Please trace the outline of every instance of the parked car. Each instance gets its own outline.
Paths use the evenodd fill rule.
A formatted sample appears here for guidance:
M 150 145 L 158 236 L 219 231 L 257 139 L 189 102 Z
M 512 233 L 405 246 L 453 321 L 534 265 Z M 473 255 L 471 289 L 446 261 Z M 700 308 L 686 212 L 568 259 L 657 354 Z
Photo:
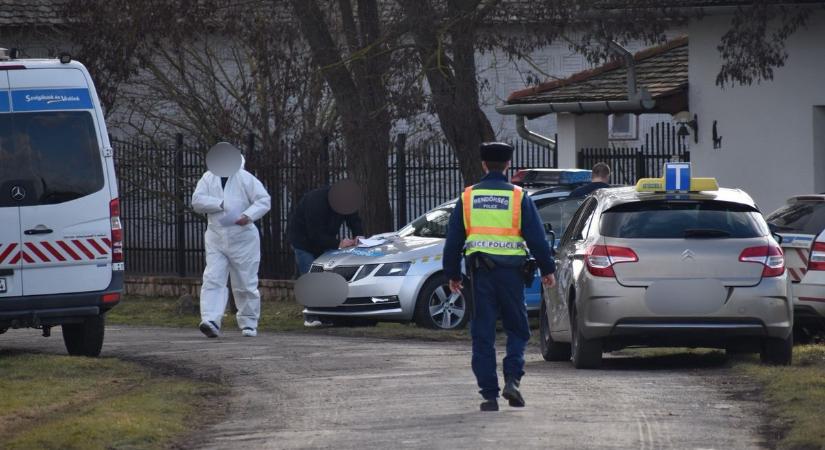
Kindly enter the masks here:
M 48 337 L 51 327 L 61 325 L 66 348 L 71 355 L 98 356 L 104 337 L 105 313 L 120 301 L 124 268 L 118 194 L 111 149 L 103 113 L 91 77 L 84 66 L 65 55 L 58 60 L 11 59 L 7 50 L 0 49 L 0 155 L 0 304 L 0 334 L 11 328 L 37 327 Z
M 781 244 L 785 253 L 785 263 L 791 279 L 794 302 L 794 326 L 798 337 L 806 338 L 815 333 L 825 331 L 825 194 L 796 196 L 789 199 L 786 205 L 768 215 L 766 219 L 770 227 L 782 237 Z
M 540 315 L 541 352 L 544 358 L 551 361 L 571 360 L 576 368 L 595 368 L 600 366 L 603 353 L 631 346 L 667 347 L 671 346 L 712 347 L 743 351 L 758 351 L 766 363 L 789 364 L 792 353 L 792 308 L 782 252 L 752 199 L 744 191 L 717 188 L 715 180 L 687 180 L 691 188 L 670 189 L 663 179 L 642 179 L 636 187 L 599 190 L 584 201 L 560 239 L 557 254 L 557 286 L 545 289 Z
M 368 323 L 378 321 L 414 322 L 420 326 L 431 328 L 453 329 L 465 326 L 470 316 L 471 301 L 468 288 L 462 295 L 450 293 L 447 280 L 442 273 L 442 257 L 448 222 L 456 203 L 454 199 L 433 209 L 410 223 L 397 232 L 373 237 L 387 240 L 385 244 L 370 248 L 354 248 L 327 252 L 314 262 L 311 272 L 334 272 L 345 278 L 349 284 L 349 296 L 341 306 L 306 308 L 304 313 L 321 316 L 322 320 L 334 323 Z M 567 199 L 568 195 L 580 183 L 527 190 L 535 202 L 543 221 L 551 224 L 555 233 L 562 233 L 568 221 L 583 199 Z M 540 302 L 540 283 L 537 279 L 525 292 L 525 299 L 529 310 L 537 310 Z

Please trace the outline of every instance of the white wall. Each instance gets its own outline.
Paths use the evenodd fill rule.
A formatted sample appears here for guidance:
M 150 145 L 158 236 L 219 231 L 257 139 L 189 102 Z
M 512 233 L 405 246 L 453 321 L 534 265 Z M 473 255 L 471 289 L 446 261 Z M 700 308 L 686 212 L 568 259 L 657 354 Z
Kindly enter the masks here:
M 722 35 L 729 27 L 730 16 L 712 17 L 692 23 L 689 29 L 689 91 L 690 111 L 698 115 L 700 141 L 690 149 L 696 175 L 717 177 L 721 186 L 742 188 L 754 198 L 764 213 L 770 212 L 782 205 L 790 195 L 816 192 L 823 189 L 823 155 L 814 155 L 814 121 L 816 105 L 825 105 L 825 14 L 818 13 L 809 23 L 806 29 L 800 30 L 787 41 L 789 57 L 785 66 L 775 70 L 774 80 L 753 85 L 720 88 L 715 85 L 715 78 L 721 66 L 721 60 L 716 49 Z M 723 138 L 721 149 L 713 149 L 711 134 L 714 119 Z M 825 151 L 820 142 L 818 152 Z
M 578 150 L 584 148 L 602 148 L 607 147 L 608 137 L 607 114 L 587 114 L 579 115 L 568 113 L 557 114 L 560 139 L 558 143 L 558 160 L 560 168 L 576 167 L 576 155 Z

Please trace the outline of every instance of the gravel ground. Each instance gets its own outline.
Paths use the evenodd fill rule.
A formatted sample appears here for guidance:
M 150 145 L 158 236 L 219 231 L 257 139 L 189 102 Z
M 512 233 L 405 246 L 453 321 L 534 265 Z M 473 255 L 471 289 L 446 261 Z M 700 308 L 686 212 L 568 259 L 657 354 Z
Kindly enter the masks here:
M 762 422 L 755 386 L 715 361 L 700 358 L 671 359 L 608 358 L 602 371 L 576 371 L 567 363 L 545 363 L 534 348 L 528 350 L 527 374 L 521 385 L 528 406 L 523 409 L 509 408 L 504 401 L 499 413 L 479 413 L 477 389 L 469 365 L 469 343 L 384 340 L 304 334 L 262 334 L 255 338 L 244 338 L 236 331 L 229 331 L 219 340 L 207 340 L 195 329 L 108 327 L 104 355 L 180 368 L 182 372 L 208 377 L 220 376 L 231 388 L 225 419 L 192 437 L 191 448 L 238 449 L 334 448 L 339 449 L 429 448 L 460 449 L 498 448 L 659 449 L 715 449 L 760 448 L 766 445 L 759 431 Z M 0 348 L 65 353 L 57 327 L 52 338 L 44 339 L 34 330 L 13 330 L 0 337 Z

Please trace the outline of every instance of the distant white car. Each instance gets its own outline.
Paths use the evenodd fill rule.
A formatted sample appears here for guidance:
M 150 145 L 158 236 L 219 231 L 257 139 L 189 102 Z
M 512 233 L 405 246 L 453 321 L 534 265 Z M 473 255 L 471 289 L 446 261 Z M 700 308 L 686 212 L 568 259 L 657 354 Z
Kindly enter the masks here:
M 388 321 L 405 322 L 413 321 L 420 326 L 429 328 L 452 329 L 463 327 L 469 321 L 471 302 L 468 288 L 462 295 L 450 293 L 448 281 L 442 272 L 442 257 L 448 222 L 456 203 L 452 200 L 437 207 L 418 218 L 397 232 L 373 237 L 387 239 L 386 244 L 370 248 L 354 248 L 327 252 L 314 261 L 311 272 L 334 272 L 345 278 L 349 285 L 349 296 L 343 303 L 335 307 L 305 308 L 304 313 L 322 317 L 323 321 L 335 323 Z M 552 225 L 555 234 L 559 236 L 583 199 L 567 199 L 569 193 L 581 183 L 534 190 L 526 189 L 536 204 L 543 221 Z M 538 310 L 541 294 L 538 279 L 526 289 L 525 298 L 529 310 Z
M 773 231 L 782 237 L 781 245 L 785 254 L 786 265 L 792 282 L 792 294 L 794 298 L 794 318 L 796 331 L 805 334 L 817 331 L 825 331 L 825 194 L 817 195 L 801 195 L 790 198 L 786 205 L 768 215 L 766 219 Z

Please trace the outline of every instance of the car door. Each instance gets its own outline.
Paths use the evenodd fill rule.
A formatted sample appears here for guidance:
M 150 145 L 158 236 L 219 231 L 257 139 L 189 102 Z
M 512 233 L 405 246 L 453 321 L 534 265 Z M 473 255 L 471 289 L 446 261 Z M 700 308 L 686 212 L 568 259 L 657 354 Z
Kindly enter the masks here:
M 576 211 L 573 215 L 561 238 L 556 255 L 556 285 L 548 290 L 546 297 L 549 301 L 548 310 L 551 332 L 555 335 L 561 333 L 569 338 L 569 327 L 568 296 L 570 288 L 574 281 L 575 259 L 582 241 L 582 232 L 597 204 L 595 199 L 591 197 L 586 199 L 579 205 L 582 199 L 572 199 L 564 206 L 570 209 L 577 206 Z
M 19 196 L 20 191 L 15 182 L 18 171 L 18 156 L 14 151 L 8 95 L 8 80 L 6 72 L 0 72 L 0 298 L 17 297 L 22 295 L 22 258 L 20 252 L 21 241 Z
M 68 68 L 28 70 L 10 73 L 11 101 L 16 150 L 22 161 L 17 174 L 17 183 L 26 193 L 20 205 L 20 222 L 23 272 L 23 296 L 97 291 L 105 289 L 111 283 L 110 194 L 106 184 L 106 173 L 91 95 L 84 76 L 79 70 Z

